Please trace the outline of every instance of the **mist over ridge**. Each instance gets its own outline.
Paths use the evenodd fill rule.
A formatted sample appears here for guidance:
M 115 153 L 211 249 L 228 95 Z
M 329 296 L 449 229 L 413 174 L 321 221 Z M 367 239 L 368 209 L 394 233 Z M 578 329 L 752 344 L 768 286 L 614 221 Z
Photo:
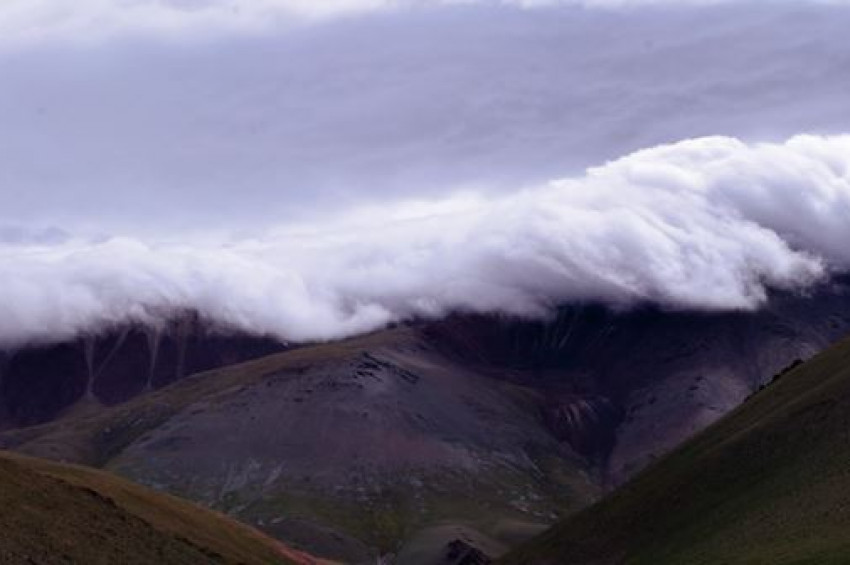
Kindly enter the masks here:
M 5 285 L 0 307 L 0 342 L 7 345 L 65 338 L 128 321 L 155 324 L 187 310 L 225 327 L 295 341 L 332 339 L 375 329 L 390 322 L 462 311 L 540 317 L 564 302 L 597 301 L 622 309 L 647 302 L 674 309 L 727 310 L 759 308 L 770 288 L 800 290 L 848 268 L 848 173 L 850 10 L 846 2 L 657 1 L 631 0 L 424 2 L 349 0 L 321 3 L 296 0 L 127 2 L 88 0 L 70 5 L 15 1 L 0 6 L 0 107 L 0 271 Z
M 4 243 L 0 249 L 0 269 L 5 291 L 0 310 L 0 341 L 8 343 L 65 338 L 103 326 L 128 322 L 159 323 L 188 309 L 221 326 L 296 341 L 333 339 L 371 330 L 392 322 L 418 317 L 438 317 L 454 311 L 501 313 L 538 318 L 564 302 L 595 301 L 622 307 L 648 302 L 674 309 L 719 310 L 755 309 L 766 299 L 767 288 L 803 289 L 834 272 L 850 269 L 850 251 L 840 244 L 850 238 L 850 136 L 798 136 L 780 144 L 747 144 L 729 137 L 700 138 L 644 150 L 589 170 L 584 176 L 556 180 L 503 195 L 469 194 L 428 202 L 375 206 L 312 224 L 287 224 L 244 239 L 187 238 L 175 243 L 122 236 L 90 241 L 72 237 L 58 243 Z

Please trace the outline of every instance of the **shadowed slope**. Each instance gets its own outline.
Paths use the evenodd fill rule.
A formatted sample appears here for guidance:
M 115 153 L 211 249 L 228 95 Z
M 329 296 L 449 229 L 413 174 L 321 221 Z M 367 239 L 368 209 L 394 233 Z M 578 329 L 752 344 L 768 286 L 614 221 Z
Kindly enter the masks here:
M 507 556 L 505 564 L 693 564 L 755 564 L 850 563 L 850 374 L 850 340 L 845 340 L 821 355 L 787 373 L 728 416 L 656 464 L 602 502 L 578 514 Z
M 307 565 L 316 561 L 290 550 L 257 532 L 219 514 L 133 484 L 103 472 L 4 453 L 0 457 L 0 563 L 76 563 L 99 564 L 115 563 L 136 564 L 165 563 L 180 565 L 217 563 L 264 564 L 297 563 Z
M 284 345 L 270 338 L 243 335 L 212 326 L 191 313 L 181 313 L 169 323 L 157 328 L 134 325 L 104 328 L 98 335 L 84 335 L 58 343 L 35 343 L 15 349 L 0 349 L 0 429 L 22 427 L 47 422 L 62 416 L 76 403 L 113 405 L 167 385 L 188 375 L 271 354 L 285 349 Z

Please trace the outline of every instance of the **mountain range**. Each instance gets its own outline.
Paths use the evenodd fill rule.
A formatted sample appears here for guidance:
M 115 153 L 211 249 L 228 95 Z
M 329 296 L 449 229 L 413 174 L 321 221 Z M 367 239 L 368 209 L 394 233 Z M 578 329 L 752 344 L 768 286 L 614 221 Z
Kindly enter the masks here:
M 839 279 L 806 296 L 777 292 L 760 311 L 722 314 L 670 312 L 648 306 L 620 312 L 600 305 L 566 305 L 547 321 L 461 314 L 437 321 L 414 321 L 368 335 L 324 344 L 282 344 L 269 338 L 228 333 L 188 314 L 156 332 L 142 327 L 124 327 L 64 343 L 45 344 L 4 353 L 1 447 L 42 458 L 88 465 L 226 513 L 301 551 L 341 562 L 453 563 L 456 559 L 496 557 L 606 496 L 685 440 L 719 420 L 776 377 L 850 332 L 848 281 Z

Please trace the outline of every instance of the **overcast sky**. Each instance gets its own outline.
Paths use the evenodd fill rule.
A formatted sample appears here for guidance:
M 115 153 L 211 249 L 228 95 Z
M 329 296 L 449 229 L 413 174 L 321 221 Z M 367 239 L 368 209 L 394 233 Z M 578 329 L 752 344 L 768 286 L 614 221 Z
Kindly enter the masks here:
M 768 286 L 799 287 L 850 264 L 837 240 L 848 237 L 850 152 L 843 134 L 850 133 L 850 5 L 845 2 L 789 1 L 529 0 L 480 1 L 302 0 L 6 0 L 0 4 L 0 270 L 10 289 L 0 300 L 0 338 L 9 341 L 83 329 L 171 308 L 195 308 L 232 325 L 299 339 L 338 337 L 400 318 L 459 309 L 532 313 L 566 300 L 654 301 L 688 309 L 756 307 Z M 800 228 L 799 213 L 823 228 L 821 235 Z M 261 282 L 246 290 L 245 272 Z
M 0 186 L 3 198 L 0 224 L 72 229 L 79 225 L 115 232 L 203 226 L 254 227 L 366 202 L 450 193 L 457 190 L 511 191 L 522 185 L 570 175 L 641 148 L 703 135 L 731 135 L 747 141 L 778 141 L 798 133 L 850 132 L 850 8 L 826 4 L 801 2 L 734 2 L 702 8 L 682 7 L 682 2 L 584 2 L 593 5 L 639 4 L 633 8 L 584 9 L 576 2 L 482 2 L 471 4 L 420 2 L 417 9 L 384 0 L 119 1 L 115 0 L 6 0 L 0 8 Z

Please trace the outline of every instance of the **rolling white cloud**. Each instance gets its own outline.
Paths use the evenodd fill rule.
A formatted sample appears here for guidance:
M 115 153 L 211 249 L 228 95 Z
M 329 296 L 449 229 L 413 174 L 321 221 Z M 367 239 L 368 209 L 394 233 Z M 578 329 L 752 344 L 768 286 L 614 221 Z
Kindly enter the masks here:
M 557 180 L 504 195 L 471 195 L 415 204 L 376 206 L 319 223 L 270 230 L 264 236 L 218 242 L 196 240 L 179 244 L 123 238 L 92 242 L 71 239 L 52 243 L 4 243 L 0 249 L 0 277 L 5 283 L 0 309 L 0 342 L 8 344 L 63 338 L 128 321 L 154 323 L 182 310 L 194 310 L 218 325 L 297 341 L 331 339 L 377 328 L 389 322 L 456 311 L 495 312 L 538 317 L 560 302 L 597 300 L 625 307 L 648 300 L 674 308 L 715 310 L 756 308 L 765 300 L 767 288 L 802 289 L 835 270 L 850 269 L 850 206 L 850 136 L 799 136 L 779 144 L 748 144 L 726 137 L 701 138 L 645 150 L 592 169 L 580 177 Z
M 848 1 L 499 0 L 221 0 L 10 0 L 0 3 L 0 232 L 0 345 L 64 338 L 129 321 L 156 323 L 180 310 L 195 310 L 219 325 L 296 341 L 334 338 L 374 329 L 392 321 L 459 310 L 539 316 L 563 301 L 597 300 L 624 307 L 647 301 L 673 308 L 718 310 L 757 308 L 770 288 L 803 289 L 837 270 L 850 269 L 848 184 L 850 113 Z

